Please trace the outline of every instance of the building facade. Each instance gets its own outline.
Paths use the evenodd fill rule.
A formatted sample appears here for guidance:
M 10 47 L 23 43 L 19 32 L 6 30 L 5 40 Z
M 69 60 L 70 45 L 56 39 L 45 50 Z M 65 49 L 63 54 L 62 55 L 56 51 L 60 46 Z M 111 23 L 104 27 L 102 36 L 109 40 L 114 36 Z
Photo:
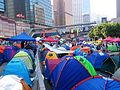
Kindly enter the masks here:
M 65 25 L 65 16 L 64 11 L 65 13 L 65 7 L 64 0 L 53 0 L 53 8 L 54 16 L 54 20 L 55 26 L 64 25 Z
M 82 13 L 83 23 L 90 23 L 90 0 L 83 0 L 82 3 Z
M 5 0 L 6 14 L 6 16 L 12 19 L 17 20 L 25 19 L 26 20 L 30 18 L 29 11 L 29 0 Z
M 5 1 L 4 0 L 0 0 L 0 13 L 4 13 L 5 11 Z
M 81 24 L 82 22 L 82 0 L 72 0 L 72 4 L 73 18 L 73 24 Z
M 52 22 L 52 9 L 51 0 L 30 0 L 30 6 L 31 20 L 37 24 L 43 25 L 44 27 L 44 25 L 47 26 L 52 26 L 53 25 Z
M 72 4 L 72 0 L 53 0 L 53 4 L 54 18 L 55 22 L 54 20 L 56 26 L 63 25 L 69 25 L 73 24 L 73 19 L 72 10 L 72 6 L 71 8 Z
M 117 9 L 117 18 L 119 18 L 120 16 L 120 0 L 117 0 L 116 3 L 117 8 L 116 6 Z

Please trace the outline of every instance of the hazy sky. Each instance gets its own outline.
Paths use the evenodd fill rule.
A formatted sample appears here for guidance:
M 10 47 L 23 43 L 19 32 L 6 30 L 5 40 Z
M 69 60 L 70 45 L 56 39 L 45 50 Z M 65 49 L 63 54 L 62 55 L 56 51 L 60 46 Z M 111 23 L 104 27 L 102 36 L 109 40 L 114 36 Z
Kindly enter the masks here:
M 103 16 L 108 17 L 109 21 L 111 18 L 115 18 L 116 16 L 116 0 L 90 0 L 91 4 L 91 14 L 93 17 L 91 18 L 94 18 L 94 16 L 102 17 Z

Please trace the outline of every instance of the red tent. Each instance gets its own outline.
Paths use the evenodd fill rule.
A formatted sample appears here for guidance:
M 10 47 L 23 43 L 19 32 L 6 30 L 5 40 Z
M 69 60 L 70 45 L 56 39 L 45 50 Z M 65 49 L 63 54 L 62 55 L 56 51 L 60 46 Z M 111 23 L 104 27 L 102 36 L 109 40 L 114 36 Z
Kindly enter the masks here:
M 56 40 L 49 36 L 49 37 L 44 38 L 43 42 L 58 42 L 58 40 Z
M 115 38 L 111 41 L 114 42 L 120 42 L 120 38 Z
M 109 42 L 113 40 L 113 38 L 112 38 L 110 36 L 106 38 L 102 41 Z

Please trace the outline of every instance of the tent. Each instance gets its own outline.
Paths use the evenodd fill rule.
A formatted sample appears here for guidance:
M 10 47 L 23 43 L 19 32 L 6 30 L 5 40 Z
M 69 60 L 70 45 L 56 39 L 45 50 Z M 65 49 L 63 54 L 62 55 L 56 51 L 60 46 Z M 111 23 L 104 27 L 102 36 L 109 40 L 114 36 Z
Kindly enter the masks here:
M 109 46 L 108 44 L 107 50 L 111 51 L 112 52 L 118 51 L 118 49 L 116 45 L 114 45 L 110 44 Z
M 117 67 L 118 69 L 120 66 L 120 55 L 112 55 L 110 56 L 112 60 L 113 60 Z
M 48 59 L 47 58 L 46 63 L 45 76 L 46 78 L 50 78 L 49 77 L 52 72 L 61 61 L 60 59 L 56 59 L 52 60 L 54 59 L 50 60 L 52 59 Z
M 90 47 L 83 47 L 83 49 L 82 47 L 80 51 L 83 52 L 87 53 L 88 55 L 90 52 Z
M 113 75 L 112 77 L 118 80 L 120 80 L 120 68 L 118 69 L 117 70 Z
M 50 50 L 46 50 L 41 53 L 40 61 L 43 62 L 45 59 L 46 55 L 49 51 Z
M 114 63 L 113 59 L 109 58 L 107 58 L 102 64 L 100 70 L 101 71 L 111 75 L 116 71 L 117 67 L 118 66 Z
M 54 48 L 47 44 L 43 44 L 45 47 L 51 51 L 53 51 L 57 54 L 64 54 L 62 53 L 66 54 L 73 53 L 73 51 L 67 50 L 62 50 L 55 48 Z M 68 45 L 68 47 L 69 47 L 69 46 Z
M 83 64 L 82 64 L 77 60 L 73 57 L 72 58 L 71 56 L 67 58 L 58 64 L 54 70 L 52 72 L 50 76 L 51 77 L 51 81 L 53 85 L 55 90 L 69 90 L 76 84 L 80 81 L 85 79 L 86 78 L 91 77 L 90 73 L 88 71 L 84 66 Z
M 120 38 L 115 38 L 111 41 L 114 42 L 120 42 Z
M 17 52 L 17 50 L 20 50 L 14 46 L 6 46 L 4 50 L 3 57 L 4 57 L 4 61 L 10 61 Z
M 48 59 L 53 59 L 51 60 L 57 59 L 58 59 L 58 58 L 55 52 L 49 51 L 46 55 L 45 60 Z
M 98 69 L 101 68 L 102 63 L 108 58 L 109 58 L 109 55 L 107 53 L 103 52 L 93 52 L 88 58 L 87 56 L 88 61 L 90 61 L 94 68 Z
M 91 77 L 79 82 L 80 83 L 78 83 L 70 90 L 120 90 L 120 82 L 112 79 L 106 78 L 99 76 L 95 76 L 97 77 Z
M 110 37 L 108 37 L 103 40 L 105 42 L 109 42 L 113 40 L 113 38 L 109 36 Z
M 21 78 L 23 78 L 28 85 L 32 86 L 32 83 L 30 79 L 28 70 L 26 66 L 20 59 L 16 58 L 17 59 L 13 58 L 6 66 L 2 73 L 2 76 L 9 75 L 16 75 Z
M 13 41 L 36 41 L 36 40 L 24 32 L 19 35 L 17 36 L 14 36 L 8 39 L 8 40 Z
M 29 71 L 30 70 L 31 72 L 34 71 L 34 66 L 33 68 L 34 65 L 32 59 L 28 53 L 23 50 L 21 50 L 17 53 L 16 54 L 13 58 L 17 58 L 23 61 L 27 67 Z
M 81 64 L 83 64 L 88 71 L 92 76 L 96 76 L 97 74 L 94 68 L 90 62 L 85 58 L 81 56 L 75 56 L 74 58 L 81 62 Z
M 78 48 L 80 47 L 78 46 L 74 46 L 69 49 L 72 51 L 73 51 L 77 49 Z

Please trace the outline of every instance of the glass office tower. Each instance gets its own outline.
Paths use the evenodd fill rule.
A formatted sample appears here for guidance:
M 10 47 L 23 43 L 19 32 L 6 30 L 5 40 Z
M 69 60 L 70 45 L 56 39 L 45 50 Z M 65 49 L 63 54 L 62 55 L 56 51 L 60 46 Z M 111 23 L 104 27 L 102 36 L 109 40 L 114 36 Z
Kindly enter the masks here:
M 4 0 L 0 0 L 0 12 L 5 12 L 5 1 Z
M 31 17 L 31 21 L 37 24 L 39 24 L 45 26 L 52 26 L 53 25 L 52 22 L 52 9 L 51 0 L 30 0 L 30 9 Z

